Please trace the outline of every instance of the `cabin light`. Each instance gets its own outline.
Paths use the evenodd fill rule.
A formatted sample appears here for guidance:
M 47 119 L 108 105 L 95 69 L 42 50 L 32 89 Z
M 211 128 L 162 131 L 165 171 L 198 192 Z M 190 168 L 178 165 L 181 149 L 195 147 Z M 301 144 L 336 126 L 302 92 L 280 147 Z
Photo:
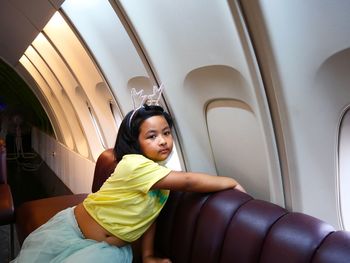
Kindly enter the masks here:
M 47 42 L 47 40 L 45 36 L 44 37 L 43 33 L 40 32 L 37 37 L 36 37 L 32 43 L 33 47 L 34 46 L 38 45 L 41 46 L 45 43 Z
M 23 54 L 19 60 L 19 61 L 22 65 L 26 64 L 27 60 L 26 56 Z
M 105 141 L 104 141 L 102 133 L 99 125 L 96 119 L 92 109 L 89 105 L 88 102 L 86 102 L 91 119 L 94 127 L 96 131 L 101 144 L 106 150 L 107 148 Z
M 26 50 L 24 54 L 25 55 L 28 57 L 31 57 L 32 54 L 33 56 L 36 52 L 32 46 L 29 46 Z
M 109 103 L 110 110 L 117 126 L 118 127 L 119 127 L 122 121 L 122 116 L 120 115 L 120 111 L 118 107 L 114 101 L 112 100 L 110 100 Z
M 44 28 L 44 32 L 47 27 L 56 28 L 60 28 L 64 26 L 65 26 L 66 23 L 65 22 L 63 18 L 59 12 L 57 10 L 52 17 Z

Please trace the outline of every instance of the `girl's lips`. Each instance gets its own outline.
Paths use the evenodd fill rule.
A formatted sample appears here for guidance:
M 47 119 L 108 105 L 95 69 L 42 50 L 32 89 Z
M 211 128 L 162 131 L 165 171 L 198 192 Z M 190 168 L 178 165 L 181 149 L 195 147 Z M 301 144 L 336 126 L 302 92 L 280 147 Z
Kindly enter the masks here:
M 164 154 L 165 154 L 169 153 L 169 149 L 163 149 L 159 151 L 159 153 Z

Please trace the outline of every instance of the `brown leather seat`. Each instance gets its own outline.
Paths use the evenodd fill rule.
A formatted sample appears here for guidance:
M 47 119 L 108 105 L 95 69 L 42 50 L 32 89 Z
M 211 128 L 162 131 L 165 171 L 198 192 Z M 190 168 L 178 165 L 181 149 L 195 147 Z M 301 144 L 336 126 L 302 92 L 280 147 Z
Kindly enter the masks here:
M 172 262 L 203 263 L 230 263 L 234 262 L 245 263 L 327 263 L 343 263 L 350 262 L 350 231 L 337 231 L 330 225 L 316 218 L 300 213 L 291 212 L 281 207 L 271 203 L 255 199 L 247 194 L 234 190 L 226 190 L 220 192 L 208 194 L 188 193 L 180 193 L 172 192 L 170 197 L 157 222 L 156 248 L 160 256 L 171 258 Z
M 14 207 L 11 190 L 9 185 L 7 184 L 0 183 L 0 225 L 5 225 L 10 224 L 14 222 Z
M 6 149 L 4 145 L 0 145 L 0 225 L 4 225 L 13 223 L 14 221 L 14 207 L 12 195 L 10 187 L 7 183 L 7 176 L 6 155 Z

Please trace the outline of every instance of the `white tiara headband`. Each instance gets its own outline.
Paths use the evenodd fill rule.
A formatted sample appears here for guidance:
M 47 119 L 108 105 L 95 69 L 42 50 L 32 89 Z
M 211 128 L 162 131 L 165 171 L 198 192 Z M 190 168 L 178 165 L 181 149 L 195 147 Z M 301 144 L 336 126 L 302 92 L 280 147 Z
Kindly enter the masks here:
M 133 112 L 130 117 L 129 120 L 129 125 L 127 126 L 131 127 L 131 122 L 136 112 L 140 109 L 145 105 L 150 106 L 160 106 L 159 103 L 164 87 L 162 83 L 159 87 L 155 86 L 153 86 L 153 93 L 149 95 L 145 94 L 143 94 L 145 90 L 141 89 L 140 91 L 136 91 L 136 89 L 132 87 L 131 93 L 131 97 L 133 105 Z

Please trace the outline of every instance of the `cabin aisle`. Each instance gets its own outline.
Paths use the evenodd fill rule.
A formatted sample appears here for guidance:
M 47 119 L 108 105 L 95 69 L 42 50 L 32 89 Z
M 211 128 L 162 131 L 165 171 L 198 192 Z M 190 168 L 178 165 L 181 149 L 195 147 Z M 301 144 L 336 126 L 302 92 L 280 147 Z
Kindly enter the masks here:
M 0 241 L 1 239 L 0 246 L 0 263 L 8 263 L 10 260 L 10 244 L 11 246 L 10 239 L 10 225 L 6 225 L 4 226 L 0 226 Z M 18 247 L 19 247 L 17 239 L 15 241 L 16 247 L 14 251 L 17 255 Z
M 7 162 L 8 174 L 8 182 L 10 185 L 13 196 L 15 207 L 17 207 L 24 202 L 37 199 L 48 197 L 48 195 L 42 183 L 41 178 L 39 171 L 41 160 L 38 156 L 31 158 L 18 158 L 11 160 L 10 158 Z
M 40 182 L 40 178 L 38 174 L 38 170 L 30 171 L 22 168 L 25 166 L 32 167 L 41 162 L 38 157 L 32 158 L 11 158 L 11 154 L 8 154 L 9 157 L 7 162 L 8 178 L 8 183 L 10 184 L 14 202 L 15 208 L 22 204 L 23 202 L 47 197 L 47 196 L 41 183 Z M 11 243 L 10 238 L 10 225 L 6 225 L 4 226 L 0 226 L 0 263 L 8 263 L 10 260 Z M 18 255 L 17 254 L 19 250 L 19 245 L 16 234 L 14 225 L 14 255 Z
M 26 153 L 25 158 L 21 157 L 16 158 L 13 154 L 8 152 L 7 168 L 8 174 L 8 183 L 10 184 L 14 202 L 15 208 L 19 206 L 24 202 L 53 196 L 68 194 L 72 193 L 53 173 L 42 160 L 39 156 L 33 153 Z M 0 263 L 8 263 L 10 259 L 10 225 L 0 226 Z M 16 256 L 19 250 L 19 244 L 17 238 L 15 227 L 14 228 L 14 255 Z

